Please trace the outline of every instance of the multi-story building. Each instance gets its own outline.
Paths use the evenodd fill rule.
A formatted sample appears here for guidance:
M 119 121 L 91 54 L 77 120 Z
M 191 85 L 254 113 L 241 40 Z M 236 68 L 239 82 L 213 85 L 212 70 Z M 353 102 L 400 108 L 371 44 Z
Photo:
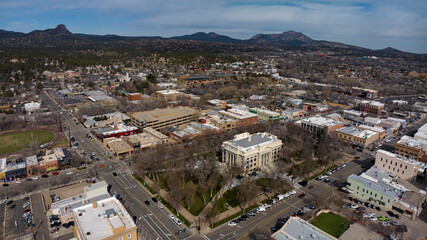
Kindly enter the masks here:
M 36 155 L 34 155 L 32 156 L 26 157 L 26 162 L 27 176 L 37 175 L 38 173 L 38 167 L 39 163 Z
M 422 205 L 426 198 L 424 194 L 409 190 L 402 185 L 398 184 L 396 176 L 373 165 L 370 169 L 358 176 L 353 174 L 347 178 L 347 187 L 350 191 L 352 196 L 363 201 L 388 209 L 392 209 L 404 215 L 414 219 L 421 213 Z
M 282 141 L 274 135 L 265 132 L 252 134 L 244 133 L 235 135 L 233 139 L 222 143 L 222 161 L 228 165 L 240 165 L 245 172 L 251 172 L 264 166 L 268 166 L 275 161 L 278 160 L 282 146 Z
M 195 120 L 197 116 L 197 111 L 191 108 L 187 107 L 181 107 L 177 108 L 171 108 L 163 109 L 141 112 L 131 113 L 131 122 L 133 126 L 141 128 L 150 127 L 156 130 L 162 129 L 162 128 L 170 126 L 182 127 Z
M 135 149 L 140 148 L 142 149 L 150 147 L 160 143 L 168 143 L 169 141 L 169 137 L 157 131 L 150 127 L 147 127 L 143 129 L 143 133 L 125 137 L 122 139 L 125 141 L 131 146 Z
M 228 131 L 233 129 L 236 128 L 237 124 L 238 121 L 227 117 L 224 117 L 218 114 L 209 114 L 206 119 L 203 119 L 202 122 L 207 122 L 211 124 L 217 128 L 221 131 Z
M 282 120 L 280 113 L 272 111 L 266 109 L 256 108 L 250 108 L 249 111 L 258 115 L 258 119 L 264 121 L 280 121 L 281 118 Z
M 142 94 L 140 93 L 129 93 L 127 96 L 128 101 L 138 101 L 142 99 Z
M 427 141 L 413 138 L 414 137 L 407 136 L 403 136 L 395 145 L 395 153 L 399 155 L 404 156 L 408 158 L 411 158 L 424 163 L 427 163 Z
M 414 136 L 414 138 L 419 140 L 423 140 L 427 141 L 427 124 L 424 124 L 423 126 L 419 128 L 417 132 Z
M 352 95 L 355 96 L 361 97 L 367 99 L 374 99 L 378 98 L 378 91 L 376 90 L 369 89 L 365 89 L 357 87 L 353 87 L 351 91 Z
M 223 110 L 218 112 L 219 114 L 223 116 L 228 117 L 237 121 L 236 124 L 239 126 L 249 126 L 258 123 L 258 115 L 244 110 L 232 108 L 225 111 Z
M 306 119 L 302 119 L 296 122 L 298 124 L 304 129 L 309 131 L 313 133 L 318 133 L 323 130 L 325 130 L 328 132 L 330 132 L 343 127 L 345 125 L 341 122 L 337 121 L 331 119 L 325 118 L 319 115 L 317 115 Z
M 215 108 L 216 109 L 225 109 L 227 105 L 227 102 L 222 100 L 216 99 L 211 99 L 213 100 L 209 100 L 208 99 L 207 104 Z
M 418 170 L 418 166 L 416 160 L 411 160 L 405 157 L 386 151 L 382 150 L 378 150 L 376 154 L 375 166 L 393 174 L 403 179 L 409 179 L 417 176 Z
M 386 130 L 381 127 L 373 127 L 366 125 L 360 125 L 356 128 L 363 130 L 368 130 L 378 133 L 378 140 L 381 141 L 385 138 L 386 132 Z
M 40 173 L 44 173 L 52 171 L 58 170 L 59 167 L 57 155 L 53 153 L 51 153 L 42 157 L 42 158 L 39 162 L 38 170 Z
M 304 110 L 300 109 L 287 109 L 283 111 L 281 113 L 283 117 L 286 121 L 292 121 L 301 118 L 304 114 Z
M 7 182 L 14 181 L 15 179 L 20 178 L 26 177 L 27 174 L 27 170 L 25 161 L 23 162 L 15 162 L 17 161 L 12 162 L 8 162 L 6 158 L 2 158 L 4 159 L 0 159 L 0 180 L 3 180 Z
M 73 216 L 75 220 L 74 237 L 80 240 L 102 240 L 100 239 L 109 240 L 137 240 L 137 227 L 132 218 L 120 202 L 114 197 L 91 202 L 83 206 L 73 209 Z
M 375 132 L 368 130 L 363 130 L 353 127 L 344 127 L 339 129 L 335 130 L 335 134 L 338 139 L 338 140 L 347 142 L 363 147 L 367 147 L 371 145 L 373 143 L 377 142 L 379 138 L 377 132 Z
M 110 198 L 108 191 L 108 185 L 105 181 L 102 181 L 83 187 L 83 192 L 79 192 L 77 195 L 51 203 L 51 207 L 52 213 L 59 216 L 61 223 L 68 223 L 71 221 L 75 221 L 73 214 L 73 209 L 77 208 L 99 200 Z M 79 188 L 75 190 L 80 190 Z
M 164 90 L 156 91 L 155 96 L 164 98 L 165 100 L 169 101 L 173 101 L 177 99 L 177 97 L 181 96 L 185 96 L 185 94 L 176 90 L 171 90 L 167 89 L 169 90 Z
M 378 114 L 382 113 L 381 112 L 384 108 L 384 104 L 380 102 L 374 101 L 365 101 L 367 100 L 360 102 L 360 111 L 361 111 L 378 115 Z

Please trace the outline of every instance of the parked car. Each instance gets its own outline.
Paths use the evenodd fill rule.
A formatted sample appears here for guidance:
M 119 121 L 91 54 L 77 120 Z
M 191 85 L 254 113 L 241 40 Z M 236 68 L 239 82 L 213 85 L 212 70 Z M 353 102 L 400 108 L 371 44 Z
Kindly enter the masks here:
M 324 181 L 325 183 L 329 183 L 330 181 L 330 179 L 325 179 Z
M 231 221 L 226 225 L 231 226 L 237 226 L 237 223 L 233 221 Z
M 177 225 L 181 225 L 181 221 L 177 218 L 175 218 L 174 221 Z
M 55 175 L 59 175 L 59 172 L 56 171 L 51 174 Z
M 47 178 L 50 177 L 46 174 L 43 174 L 42 177 L 43 178 Z
M 143 202 L 148 206 L 150 206 L 150 202 L 148 201 Z
M 390 218 L 388 218 L 384 216 L 381 216 L 377 219 L 380 221 L 385 221 L 389 219 Z
M 174 215 L 172 214 L 167 215 L 170 217 L 168 218 L 175 219 Z
M 305 194 L 303 193 L 298 196 L 300 198 L 304 198 L 305 196 Z
M 163 205 L 160 203 L 158 203 L 158 207 L 162 209 L 163 209 Z

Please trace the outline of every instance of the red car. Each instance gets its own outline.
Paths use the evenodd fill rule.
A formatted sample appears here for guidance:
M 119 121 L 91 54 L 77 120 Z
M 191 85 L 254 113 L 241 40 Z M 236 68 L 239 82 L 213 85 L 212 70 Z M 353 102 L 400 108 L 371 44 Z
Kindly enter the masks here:
M 55 175 L 59 175 L 59 172 L 54 172 L 51 174 Z
M 303 193 L 299 195 L 299 198 L 304 198 L 305 196 L 305 194 Z

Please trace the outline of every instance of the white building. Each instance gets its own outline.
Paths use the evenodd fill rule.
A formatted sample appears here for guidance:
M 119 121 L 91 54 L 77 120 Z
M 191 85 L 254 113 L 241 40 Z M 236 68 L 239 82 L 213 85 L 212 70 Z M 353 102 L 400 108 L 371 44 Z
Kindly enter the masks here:
M 296 122 L 298 124 L 303 128 L 313 133 L 317 133 L 321 131 L 321 130 L 326 128 L 327 132 L 333 131 L 337 129 L 341 128 L 345 125 L 341 122 L 326 118 L 319 115 L 318 115 L 305 119 L 300 120 Z
M 272 238 L 276 240 L 290 240 L 303 239 L 324 240 L 335 240 L 338 239 L 332 236 L 320 229 L 302 219 L 298 217 L 290 217 L 288 221 L 284 224 L 282 228 L 272 235 Z
M 25 111 L 28 113 L 26 114 L 31 114 L 40 109 L 41 103 L 35 102 L 33 103 L 27 103 L 24 105 Z
M 137 228 L 132 218 L 120 202 L 114 197 L 110 197 L 102 200 L 94 201 L 73 210 L 73 214 L 75 221 L 75 227 L 74 232 L 75 238 L 87 240 L 110 239 L 121 239 L 132 240 L 137 239 Z
M 278 159 L 280 150 L 282 147 L 282 141 L 274 135 L 265 132 L 261 133 L 256 133 L 251 135 L 247 132 L 235 135 L 233 140 L 226 141 L 222 145 L 222 161 L 228 165 L 242 165 L 245 172 L 251 172 L 257 169 L 270 164 Z
M 422 140 L 426 140 L 427 142 L 427 124 L 424 124 L 423 126 L 419 128 L 417 132 L 414 136 L 415 139 Z

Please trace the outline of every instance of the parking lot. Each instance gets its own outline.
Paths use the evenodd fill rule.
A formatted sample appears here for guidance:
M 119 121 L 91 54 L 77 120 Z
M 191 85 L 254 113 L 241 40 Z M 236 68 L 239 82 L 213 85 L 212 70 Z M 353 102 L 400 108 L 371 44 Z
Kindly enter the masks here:
M 17 237 L 27 235 L 25 234 L 31 233 L 31 226 L 32 220 L 31 205 L 30 198 L 24 198 L 26 199 L 21 199 L 13 201 L 12 202 L 8 201 L 6 203 L 2 204 L 0 216 L 1 215 L 0 219 L 2 224 L 2 239 L 13 239 Z M 27 213 L 28 217 L 24 219 L 23 215 L 26 210 L 31 213 Z M 22 204 L 26 204 L 27 205 L 24 209 Z

